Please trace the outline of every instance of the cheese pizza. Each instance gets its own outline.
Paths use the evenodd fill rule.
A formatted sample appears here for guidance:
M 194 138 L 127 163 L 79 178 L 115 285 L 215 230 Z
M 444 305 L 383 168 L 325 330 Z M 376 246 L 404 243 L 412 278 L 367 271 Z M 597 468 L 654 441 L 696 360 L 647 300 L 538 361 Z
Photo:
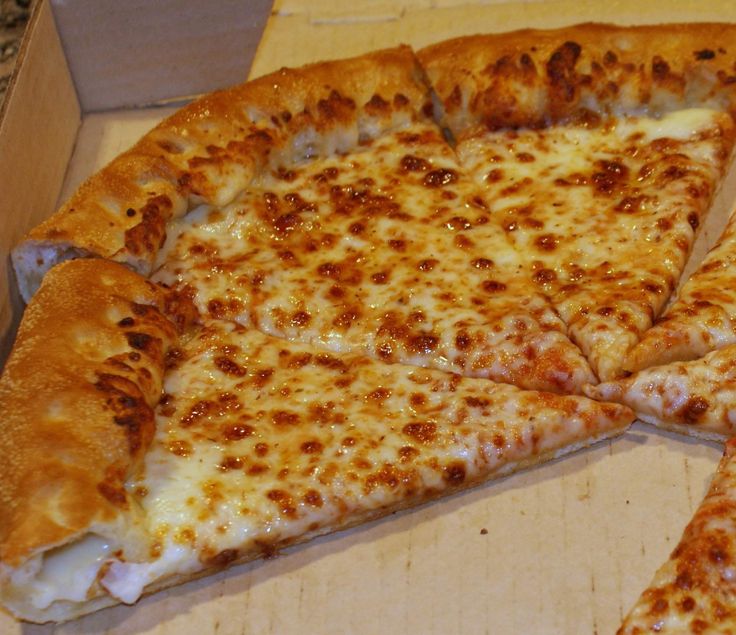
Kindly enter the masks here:
M 668 364 L 645 369 L 628 378 L 586 387 L 584 392 L 593 398 L 613 401 L 626 404 L 636 412 L 638 419 L 671 430 L 714 441 L 725 441 L 733 437 L 736 423 L 736 346 L 731 345 L 713 352 L 700 359 Z
M 666 36 L 659 26 L 626 30 L 594 24 L 582 32 L 529 32 L 525 35 L 477 36 L 440 43 L 419 53 L 442 100 L 444 119 L 457 140 L 458 159 L 484 190 L 492 215 L 498 216 L 518 252 L 524 254 L 524 274 L 548 297 L 601 380 L 620 376 L 626 356 L 659 313 L 679 279 L 694 238 L 727 165 L 734 142 L 732 90 L 722 90 L 715 70 L 705 69 L 718 56 L 707 48 L 724 31 L 721 25 L 669 29 Z
M 698 229 L 723 178 L 734 145 L 735 60 L 716 44 L 736 35 L 736 27 L 723 25 L 624 27 L 582 25 L 565 29 L 462 38 L 414 52 L 406 46 L 277 73 L 203 97 L 167 119 L 89 180 L 54 215 L 29 233 L 12 254 L 20 291 L 29 304 L 13 351 L 0 381 L 0 449 L 9 459 L 0 466 L 0 598 L 18 617 L 34 621 L 61 621 L 148 593 L 537 464 L 623 432 L 635 417 L 621 393 L 628 356 L 657 317 L 677 284 Z M 728 371 L 707 359 L 713 387 Z

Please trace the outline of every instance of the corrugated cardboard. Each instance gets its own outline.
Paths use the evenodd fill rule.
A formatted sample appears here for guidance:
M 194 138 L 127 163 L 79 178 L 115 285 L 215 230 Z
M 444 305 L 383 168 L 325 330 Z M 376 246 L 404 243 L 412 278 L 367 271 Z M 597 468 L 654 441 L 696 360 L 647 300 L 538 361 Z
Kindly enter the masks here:
M 116 607 L 60 627 L 20 625 L 0 614 L 0 633 L 33 635 L 110 633 L 115 635 L 351 633 L 494 634 L 610 634 L 672 548 L 703 495 L 720 454 L 720 447 L 637 426 L 620 439 L 453 497 L 289 550 L 276 559 L 252 563 L 146 598 L 134 607 Z M 33 37 L 26 44 L 26 58 L 0 129 L 0 185 L 5 199 L 0 204 L 2 257 L 19 235 L 68 195 L 85 176 L 124 149 L 171 110 L 166 108 L 128 108 L 133 104 L 191 94 L 212 88 L 191 75 L 192 67 L 176 61 L 174 36 L 141 36 L 145 54 L 116 68 L 123 76 L 110 79 L 110 62 L 79 59 L 95 57 L 120 18 L 128 33 L 135 32 L 146 15 L 161 30 L 177 4 L 132 2 L 128 11 L 111 2 L 68 0 L 54 4 L 66 53 L 61 55 L 47 4 L 36 13 Z M 287 65 L 350 55 L 403 42 L 419 47 L 447 37 L 481 31 L 499 31 L 528 26 L 549 27 L 589 20 L 629 23 L 696 20 L 736 20 L 736 7 L 729 1 L 684 1 L 532 2 L 472 4 L 457 0 L 377 1 L 283 0 L 274 6 L 250 72 L 255 76 Z M 201 42 L 199 69 L 245 68 L 266 14 L 245 24 L 241 6 L 224 2 L 222 17 L 234 21 L 233 32 L 243 36 L 226 55 L 211 43 L 223 34 L 216 24 L 202 36 L 201 22 L 190 26 Z M 719 198 L 693 258 L 698 260 L 721 228 L 736 194 L 736 179 L 731 175 Z M 59 131 L 43 129 L 30 149 L 27 132 L 39 124 L 21 116 L 34 98 L 58 120 Z M 213 3 L 183 2 L 198 16 L 218 20 Z M 56 82 L 60 104 L 42 94 L 43 82 Z M 108 44 L 116 56 L 126 56 L 124 37 Z M 185 13 L 171 27 L 178 35 L 187 33 Z M 11 303 L 4 301 L 1 328 L 8 328 Z M 103 37 L 83 36 L 97 24 Z M 230 57 L 237 49 L 244 55 L 241 66 Z M 7 174 L 23 169 L 17 184 Z M 63 183 L 58 164 L 69 165 Z M 39 181 L 30 166 L 45 173 Z M 64 80 L 67 59 L 72 72 Z M 109 110 L 90 114 L 90 107 Z M 3 300 L 9 288 L 0 286 Z

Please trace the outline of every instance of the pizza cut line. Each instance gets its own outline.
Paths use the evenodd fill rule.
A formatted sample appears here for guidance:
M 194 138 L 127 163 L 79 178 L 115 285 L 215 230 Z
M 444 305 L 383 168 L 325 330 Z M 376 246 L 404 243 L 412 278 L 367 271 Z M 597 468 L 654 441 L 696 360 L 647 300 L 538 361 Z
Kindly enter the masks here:
M 622 433 L 636 416 L 655 422 L 674 391 L 668 383 L 655 396 L 649 374 L 672 372 L 637 358 L 680 277 L 697 232 L 728 167 L 734 141 L 733 26 L 712 24 L 625 28 L 597 25 L 464 38 L 440 43 L 415 54 L 406 46 L 280 72 L 199 99 L 162 123 L 84 184 L 57 213 L 29 233 L 12 255 L 21 293 L 29 304 L 13 351 L 0 380 L 0 446 L 9 458 L 0 468 L 0 597 L 23 620 L 62 621 L 148 593 L 522 469 Z M 712 419 L 691 425 L 710 438 L 729 437 L 728 346 L 678 372 L 696 382 Z M 728 231 L 710 258 L 727 270 Z

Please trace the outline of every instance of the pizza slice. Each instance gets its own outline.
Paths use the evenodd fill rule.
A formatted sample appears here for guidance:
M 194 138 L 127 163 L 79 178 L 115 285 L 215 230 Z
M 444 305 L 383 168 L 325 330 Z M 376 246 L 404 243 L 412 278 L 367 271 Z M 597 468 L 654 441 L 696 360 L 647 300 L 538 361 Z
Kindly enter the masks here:
M 626 404 L 636 412 L 639 419 L 675 431 L 711 440 L 725 441 L 734 436 L 736 423 L 736 345 L 731 345 L 715 351 L 698 360 L 679 362 L 645 369 L 627 378 L 585 387 L 585 394 L 593 398 Z
M 633 371 L 674 362 L 699 358 L 714 350 L 736 343 L 736 220 L 733 214 L 719 240 L 680 291 L 676 300 L 629 354 L 625 366 L 626 370 Z
M 27 298 L 48 265 L 67 257 L 96 256 L 121 261 L 192 298 L 202 314 L 234 321 L 272 335 L 322 346 L 329 350 L 367 354 L 386 362 L 408 363 L 511 383 L 526 388 L 579 393 L 582 385 L 595 379 L 587 361 L 567 336 L 566 327 L 541 290 L 523 275 L 522 259 L 483 200 L 476 185 L 462 173 L 456 157 L 431 116 L 431 94 L 413 53 L 406 47 L 284 71 L 199 100 L 157 127 L 135 146 L 90 179 L 60 211 L 32 232 L 14 252 L 14 263 Z
M 617 632 L 621 635 L 636 635 L 653 632 L 666 634 L 691 633 L 710 635 L 733 633 L 736 629 L 736 612 L 734 605 L 736 585 L 733 567 L 736 555 L 736 464 L 733 459 L 736 452 L 736 443 L 732 440 L 726 444 L 723 458 L 706 496 L 669 559 L 657 572 L 649 588 L 643 592 Z
M 0 435 L 0 483 L 6 512 L 0 520 L 0 597 L 17 616 L 34 621 L 64 620 L 182 582 L 232 564 L 276 553 L 280 548 L 391 513 L 561 455 L 623 431 L 633 419 L 628 408 L 578 397 L 520 390 L 512 386 L 399 364 L 388 365 L 367 357 L 329 353 L 323 349 L 275 338 L 232 322 L 205 317 L 197 324 L 185 302 L 111 261 L 72 260 L 51 269 L 30 304 L 12 356 L 0 382 L 0 407 L 5 416 Z
M 720 25 L 672 25 L 625 28 L 591 24 L 553 31 L 532 31 L 462 38 L 434 45 L 418 53 L 442 102 L 442 117 L 454 136 L 462 165 L 483 187 L 491 215 L 501 218 L 505 231 L 523 257 L 525 274 L 554 306 L 601 380 L 620 376 L 625 357 L 651 325 L 677 283 L 699 227 L 728 164 L 734 142 L 733 107 L 734 93 L 729 58 L 716 44 L 730 45 L 735 27 Z

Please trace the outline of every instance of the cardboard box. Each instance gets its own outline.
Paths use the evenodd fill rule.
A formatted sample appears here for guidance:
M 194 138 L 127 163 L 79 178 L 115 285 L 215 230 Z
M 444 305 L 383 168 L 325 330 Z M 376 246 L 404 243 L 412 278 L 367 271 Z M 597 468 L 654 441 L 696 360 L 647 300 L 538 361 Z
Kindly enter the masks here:
M 626 436 L 552 463 L 392 517 L 290 549 L 279 558 L 252 563 L 143 599 L 134 607 L 115 607 L 60 627 L 21 625 L 0 613 L 0 633 L 38 635 L 85 633 L 137 634 L 336 633 L 451 633 L 536 634 L 611 633 L 676 542 L 705 491 L 721 448 L 636 425 Z M 501 31 L 528 26 L 551 27 L 591 20 L 631 23 L 736 19 L 736 9 L 729 0 L 644 2 L 636 0 L 528 2 L 471 4 L 462 0 L 355 0 L 345 4 L 327 0 L 235 1 L 53 0 L 38 3 L 21 51 L 20 65 L 0 117 L 0 357 L 7 355 L 22 308 L 8 266 L 8 252 L 24 232 L 48 215 L 89 174 L 131 144 L 184 98 L 238 81 L 288 65 L 350 55 L 403 42 L 421 46 L 449 37 L 480 31 Z M 732 175 L 717 201 L 692 261 L 697 261 L 720 230 L 736 194 Z

